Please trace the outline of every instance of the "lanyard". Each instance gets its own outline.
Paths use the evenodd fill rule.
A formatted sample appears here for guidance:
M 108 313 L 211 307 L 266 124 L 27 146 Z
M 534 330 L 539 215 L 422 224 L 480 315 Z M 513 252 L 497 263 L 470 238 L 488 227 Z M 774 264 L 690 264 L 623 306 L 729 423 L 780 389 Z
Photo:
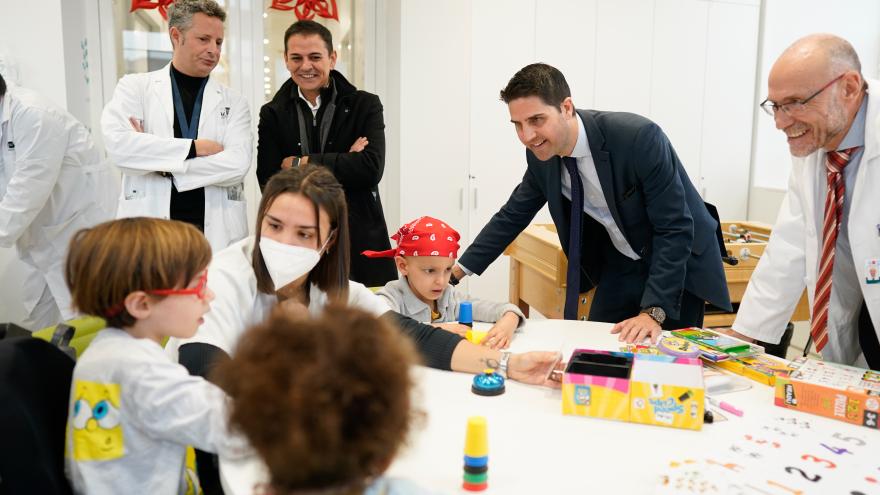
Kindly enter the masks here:
M 172 88 L 175 110 L 181 132 L 181 138 L 190 139 L 196 139 L 203 96 L 208 77 L 204 79 L 197 94 L 193 108 L 191 122 L 187 123 L 182 101 L 176 79 L 172 70 L 171 75 Z

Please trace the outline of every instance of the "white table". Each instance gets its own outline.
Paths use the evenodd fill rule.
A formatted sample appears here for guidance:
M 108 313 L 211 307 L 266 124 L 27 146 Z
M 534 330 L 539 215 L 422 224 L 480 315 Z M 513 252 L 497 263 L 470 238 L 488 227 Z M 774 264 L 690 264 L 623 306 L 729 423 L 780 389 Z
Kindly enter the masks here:
M 489 432 L 489 488 L 484 494 L 595 493 L 650 493 L 671 458 L 705 454 L 717 449 L 717 438 L 741 431 L 748 423 L 761 425 L 772 416 L 808 417 L 813 424 L 830 423 L 836 429 L 847 428 L 864 435 L 863 429 L 824 418 L 791 411 L 773 405 L 773 388 L 753 382 L 749 390 L 727 394 L 721 397 L 746 412 L 742 419 L 728 414 L 728 421 L 705 425 L 701 431 L 694 431 L 562 415 L 560 391 L 508 381 L 506 393 L 495 397 L 477 396 L 470 391 L 473 375 L 418 368 L 416 402 L 428 415 L 425 424 L 414 431 L 409 445 L 401 451 L 387 474 L 414 480 L 424 487 L 444 493 L 469 493 L 461 489 L 465 429 L 468 416 L 481 415 L 487 417 Z M 555 320 L 530 320 L 522 333 L 516 336 L 511 346 L 512 351 L 559 350 L 567 360 L 574 348 L 619 350 L 618 336 L 609 334 L 611 324 Z M 260 461 L 252 459 L 247 461 L 221 461 L 221 479 L 229 495 L 250 495 L 256 480 L 266 479 Z

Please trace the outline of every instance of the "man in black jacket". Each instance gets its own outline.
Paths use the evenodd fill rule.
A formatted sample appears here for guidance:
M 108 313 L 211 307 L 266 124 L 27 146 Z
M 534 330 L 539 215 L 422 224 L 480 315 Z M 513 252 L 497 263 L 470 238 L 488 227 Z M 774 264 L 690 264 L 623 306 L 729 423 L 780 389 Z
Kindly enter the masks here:
M 310 162 L 324 166 L 331 170 L 344 189 L 348 205 L 352 260 L 350 279 L 370 286 L 381 286 L 397 277 L 396 267 L 391 259 L 370 259 L 359 255 L 362 251 L 390 249 L 389 236 L 377 187 L 383 174 L 385 146 L 383 108 L 378 96 L 359 90 L 334 69 L 337 55 L 333 47 L 331 34 L 327 28 L 313 21 L 297 21 L 285 31 L 285 61 L 292 78 L 283 84 L 272 100 L 261 108 L 258 132 L 257 175 L 261 187 L 278 171 Z

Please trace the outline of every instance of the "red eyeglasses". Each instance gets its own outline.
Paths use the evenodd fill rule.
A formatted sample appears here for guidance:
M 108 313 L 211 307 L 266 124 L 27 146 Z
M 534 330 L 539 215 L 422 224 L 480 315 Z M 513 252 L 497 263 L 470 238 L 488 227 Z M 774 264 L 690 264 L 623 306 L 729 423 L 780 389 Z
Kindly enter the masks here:
M 161 296 L 182 295 L 196 295 L 201 299 L 205 300 L 207 292 L 207 270 L 205 270 L 202 275 L 198 278 L 198 282 L 195 287 L 178 289 L 157 289 L 144 291 L 149 294 Z M 123 303 L 120 303 L 106 311 L 105 316 L 109 318 L 118 315 L 122 311 L 124 307 Z
M 144 291 L 149 294 L 154 295 L 166 296 L 173 295 L 196 295 L 201 299 L 206 299 L 207 279 L 207 271 L 206 269 L 199 278 L 196 286 L 191 288 L 173 289 L 159 289 Z

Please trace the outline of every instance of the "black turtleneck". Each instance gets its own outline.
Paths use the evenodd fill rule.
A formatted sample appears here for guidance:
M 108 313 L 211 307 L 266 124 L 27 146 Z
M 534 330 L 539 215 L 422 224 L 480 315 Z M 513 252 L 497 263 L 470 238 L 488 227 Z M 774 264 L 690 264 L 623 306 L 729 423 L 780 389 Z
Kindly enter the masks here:
M 183 221 L 194 225 L 204 232 L 205 199 L 204 194 L 204 188 L 199 188 L 179 193 L 174 185 L 171 192 L 170 213 L 170 219 Z M 188 121 L 191 121 L 195 100 L 202 83 L 206 78 L 188 76 L 177 70 L 172 64 L 171 69 L 177 83 L 183 105 L 183 109 Z M 180 126 L 175 112 L 173 117 L 174 127 L 174 136 L 178 138 L 182 137 Z M 190 149 L 187 159 L 196 157 L 194 141 Z

